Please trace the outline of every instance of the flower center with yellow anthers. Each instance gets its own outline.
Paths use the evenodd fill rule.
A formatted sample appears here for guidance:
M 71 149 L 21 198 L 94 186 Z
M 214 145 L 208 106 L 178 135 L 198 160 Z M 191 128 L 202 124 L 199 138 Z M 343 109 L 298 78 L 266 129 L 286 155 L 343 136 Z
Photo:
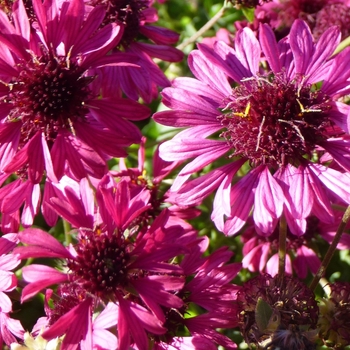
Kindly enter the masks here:
M 222 114 L 218 118 L 225 130 L 220 134 L 232 147 L 234 156 L 240 156 L 248 159 L 253 166 L 257 166 L 261 164 L 267 164 L 277 167 L 284 166 L 289 163 L 298 166 L 303 159 L 312 157 L 318 144 L 334 134 L 333 124 L 327 115 L 330 109 L 329 97 L 313 86 L 296 81 L 286 82 L 281 75 L 270 78 L 259 77 L 244 80 L 241 85 L 234 89 L 231 96 L 227 100 Z

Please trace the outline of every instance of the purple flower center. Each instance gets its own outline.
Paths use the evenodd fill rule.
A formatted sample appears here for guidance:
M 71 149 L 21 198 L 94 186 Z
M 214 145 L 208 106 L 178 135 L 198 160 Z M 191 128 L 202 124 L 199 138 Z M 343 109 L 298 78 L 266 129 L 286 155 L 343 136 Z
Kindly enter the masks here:
M 143 18 L 142 11 L 149 6 L 149 0 L 92 0 L 90 4 L 94 6 L 101 4 L 107 6 L 105 18 L 103 22 L 103 26 L 109 23 L 116 23 L 124 25 L 124 31 L 123 36 L 119 44 L 125 48 L 129 46 L 131 42 L 133 42 L 139 34 L 140 22 Z
M 18 69 L 20 72 L 17 78 L 10 86 L 10 91 L 4 102 L 11 103 L 13 107 L 8 119 L 11 122 L 19 120 L 23 123 L 22 128 L 22 144 L 32 137 L 39 130 L 45 134 L 47 140 L 54 140 L 59 129 L 64 128 L 72 130 L 74 133 L 73 125 L 76 120 L 84 117 L 88 110 L 84 103 L 90 97 L 90 90 L 88 86 L 94 77 L 87 77 L 83 76 L 84 70 L 75 63 L 64 57 L 53 57 L 48 55 L 44 55 L 40 57 L 35 57 L 29 62 L 20 64 Z
M 129 260 L 129 255 L 126 250 L 126 246 L 125 239 L 121 236 L 116 234 L 110 235 L 106 233 L 85 231 L 76 248 L 78 255 L 74 260 L 68 261 L 68 268 L 72 271 L 73 280 L 80 284 L 83 288 L 91 293 L 100 297 L 112 295 L 118 288 L 123 288 L 127 281 L 127 264 Z
M 241 85 L 235 88 L 232 94 L 228 99 L 222 115 L 217 118 L 226 130 L 219 135 L 227 140 L 234 150 L 233 156 L 240 156 L 248 159 L 253 167 L 262 164 L 268 164 L 274 167 L 284 166 L 290 163 L 297 166 L 306 158 L 310 159 L 314 155 L 316 145 L 329 137 L 329 133 L 333 124 L 328 117 L 328 112 L 330 108 L 328 96 L 317 90 L 314 86 L 304 85 L 295 81 L 288 82 L 281 76 L 276 76 L 272 78 L 261 77 L 244 80 Z

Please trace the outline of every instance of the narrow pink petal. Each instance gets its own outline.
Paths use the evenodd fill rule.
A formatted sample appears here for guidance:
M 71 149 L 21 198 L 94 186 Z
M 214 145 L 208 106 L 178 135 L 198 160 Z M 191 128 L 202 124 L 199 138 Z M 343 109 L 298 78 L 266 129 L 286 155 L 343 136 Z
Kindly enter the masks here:
M 289 36 L 290 44 L 294 57 L 296 72 L 304 76 L 310 65 L 310 61 L 314 52 L 314 48 L 313 39 L 310 28 L 304 21 L 300 20 L 296 20 L 293 24 Z
M 204 164 L 206 161 L 206 156 L 209 163 L 214 159 L 218 158 L 225 153 L 231 148 L 225 141 L 208 140 L 204 139 L 197 140 L 185 139 L 180 139 L 176 138 L 165 142 L 160 146 L 159 150 L 162 157 L 169 161 L 174 161 L 185 160 L 190 158 L 199 157 L 203 158 Z
M 0 271 L 3 270 L 11 270 L 18 266 L 20 264 L 21 260 L 18 255 L 14 254 L 7 254 L 5 255 L 1 255 L 0 258 Z
M 299 166 L 296 170 L 291 178 L 290 191 L 295 210 L 294 213 L 298 219 L 305 218 L 310 214 L 313 205 L 314 199 L 313 193 L 310 187 L 310 179 L 308 175 L 308 171 L 305 172 L 305 168 L 303 166 Z
M 221 70 L 209 60 L 207 58 L 202 52 L 198 50 L 193 50 L 190 54 L 188 58 L 188 64 L 192 72 L 198 80 L 208 85 L 212 89 L 220 93 L 223 98 L 231 95 L 232 89 L 223 71 Z
M 140 32 L 144 35 L 149 38 L 157 44 L 163 44 L 167 45 L 176 44 L 179 38 L 179 34 L 169 29 L 161 27 L 153 26 L 149 26 L 145 25 L 140 27 Z
M 340 42 L 341 38 L 341 34 L 339 28 L 335 26 L 333 26 L 325 31 L 318 40 L 315 47 L 315 51 L 307 69 L 305 73 L 308 83 L 316 83 L 322 80 L 329 80 L 319 76 L 319 72 L 322 67 L 328 59 L 329 59 Z M 330 69 L 327 70 L 330 72 Z
M 63 345 L 64 349 L 77 349 L 80 341 L 87 332 L 88 318 L 90 317 L 91 309 L 91 299 L 87 298 L 86 300 L 74 307 L 67 313 L 62 316 L 47 330 L 42 333 L 42 338 L 49 340 L 66 334 Z M 74 323 L 74 327 L 70 328 Z
M 309 168 L 319 179 L 327 188 L 338 196 L 342 200 L 350 204 L 350 178 L 348 174 L 340 173 L 339 171 L 329 168 L 323 167 L 322 165 L 309 163 Z
M 4 293 L 1 290 L 0 292 L 0 304 L 1 312 L 5 312 L 7 313 L 12 312 L 12 302 L 10 298 Z
M 12 11 L 12 18 L 15 26 L 20 32 L 23 37 L 29 42 L 30 38 L 30 26 L 27 14 L 25 8 L 25 7 L 22 1 L 18 1 L 13 4 Z
M 257 187 L 258 183 L 259 172 L 263 169 L 259 167 L 251 171 L 239 181 L 232 187 L 231 196 L 231 202 L 232 204 L 230 216 L 225 223 L 224 228 L 224 233 L 230 236 L 235 234 L 242 228 L 246 221 L 253 205 L 255 188 Z
M 260 24 L 259 33 L 259 39 L 261 46 L 269 65 L 274 73 L 277 73 L 281 71 L 281 63 L 279 59 L 279 50 L 277 44 L 275 35 L 270 26 L 266 24 Z
M 236 54 L 238 58 L 245 68 L 254 75 L 258 74 L 261 52 L 260 45 L 255 35 L 251 29 L 247 27 L 245 27 L 236 34 L 235 44 Z
M 53 277 L 55 276 L 53 276 L 48 279 L 41 279 L 37 282 L 34 282 L 29 284 L 23 288 L 21 298 L 21 302 L 24 302 L 28 300 L 37 294 L 44 289 L 52 285 L 61 283 L 67 281 L 67 279 L 66 275 L 61 274 L 61 276 Z M 41 277 L 37 275 L 36 280 L 37 280 Z
M 225 43 L 221 41 L 217 41 L 214 45 L 213 49 L 203 44 L 199 44 L 197 45 L 200 51 L 212 62 L 217 66 L 228 76 L 237 82 L 239 82 L 243 79 L 252 76 L 252 72 L 249 71 L 242 63 L 238 57 L 234 49 Z
M 109 302 L 105 308 L 103 310 L 96 318 L 93 323 L 93 325 L 94 331 L 98 329 L 107 329 L 117 324 L 118 316 L 118 308 L 115 303 Z
M 170 62 L 178 62 L 182 60 L 184 56 L 184 54 L 179 50 L 170 46 L 166 45 L 156 45 L 138 42 L 136 42 L 132 44 L 138 46 L 147 54 L 152 57 L 161 59 L 162 60 Z
M 48 256 L 55 257 L 68 258 L 72 258 L 71 254 L 70 254 L 66 248 L 51 235 L 46 232 L 36 228 L 29 228 L 19 232 L 18 236 L 21 242 L 27 244 L 34 246 L 28 254 L 33 254 L 37 251 L 37 255 L 35 257 L 43 257 Z M 34 257 L 33 255 L 27 255 L 26 251 L 30 246 L 28 247 L 19 247 L 15 248 L 14 253 L 20 254 L 21 258 L 25 259 L 29 257 Z

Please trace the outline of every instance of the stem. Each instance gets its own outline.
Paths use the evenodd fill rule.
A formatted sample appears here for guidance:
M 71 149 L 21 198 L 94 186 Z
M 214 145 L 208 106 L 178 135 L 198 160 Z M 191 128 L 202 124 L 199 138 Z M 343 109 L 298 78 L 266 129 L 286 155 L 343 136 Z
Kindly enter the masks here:
M 334 254 L 343 232 L 350 218 L 350 205 L 349 205 L 346 210 L 338 227 L 337 231 L 329 248 L 325 256 L 317 273 L 312 281 L 310 285 L 310 290 L 314 290 L 325 272 Z
M 223 15 L 228 6 L 226 0 L 225 1 L 223 7 L 216 13 L 214 17 L 213 17 L 201 28 L 193 35 L 188 39 L 184 41 L 184 42 L 177 46 L 177 49 L 182 50 L 188 45 L 194 42 L 203 34 L 213 26 Z
M 284 215 L 282 213 L 279 224 L 279 253 L 278 251 L 279 257 L 279 263 L 278 274 L 280 278 L 283 278 L 285 274 L 285 267 L 286 249 L 287 229 L 287 225 L 286 220 Z
M 65 237 L 65 245 L 67 246 L 71 243 L 72 239 L 71 232 L 70 234 L 71 228 L 71 226 L 68 221 L 67 221 L 63 219 L 63 226 Z
M 335 50 L 332 55 L 333 56 L 339 53 L 343 50 L 348 46 L 350 45 L 350 37 L 347 37 L 347 38 L 340 42 L 340 43 Z

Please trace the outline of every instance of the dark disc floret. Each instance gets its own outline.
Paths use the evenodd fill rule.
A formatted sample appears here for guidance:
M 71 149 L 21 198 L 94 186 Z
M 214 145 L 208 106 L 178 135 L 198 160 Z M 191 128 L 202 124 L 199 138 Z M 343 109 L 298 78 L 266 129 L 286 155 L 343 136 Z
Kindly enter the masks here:
M 90 90 L 88 86 L 94 78 L 85 76 L 85 71 L 75 62 L 70 61 L 67 57 L 54 57 L 49 54 L 45 54 L 40 57 L 34 57 L 28 62 L 19 64 L 18 68 L 20 72 L 15 81 L 9 85 L 10 89 L 9 93 L 3 102 L 12 104 L 13 108 L 8 117 L 8 121 L 11 122 L 20 120 L 22 124 L 21 132 L 22 136 L 21 142 L 24 143 L 30 139 L 37 131 L 42 131 L 49 142 L 55 139 L 58 131 L 63 128 L 74 132 L 74 122 L 85 117 L 88 110 L 84 103 L 88 100 L 91 94 Z
M 127 265 L 129 261 L 129 254 L 127 251 L 127 245 L 123 236 L 118 234 L 109 234 L 105 232 L 96 231 L 88 231 L 84 230 L 76 247 L 77 254 L 76 258 L 69 261 L 67 265 L 72 274 L 72 279 L 78 283 L 86 290 L 90 293 L 99 297 L 108 297 L 115 293 L 118 289 L 123 289 L 127 282 Z
M 311 159 L 318 144 L 328 138 L 332 123 L 328 116 L 330 108 L 329 97 L 311 85 L 296 81 L 287 81 L 281 74 L 273 77 L 260 77 L 243 80 L 241 85 L 235 88 L 227 101 L 222 115 L 217 118 L 226 130 L 220 134 L 232 147 L 234 156 L 240 156 L 248 159 L 253 167 L 264 164 L 274 167 L 282 167 L 291 164 L 298 167 L 304 158 Z

